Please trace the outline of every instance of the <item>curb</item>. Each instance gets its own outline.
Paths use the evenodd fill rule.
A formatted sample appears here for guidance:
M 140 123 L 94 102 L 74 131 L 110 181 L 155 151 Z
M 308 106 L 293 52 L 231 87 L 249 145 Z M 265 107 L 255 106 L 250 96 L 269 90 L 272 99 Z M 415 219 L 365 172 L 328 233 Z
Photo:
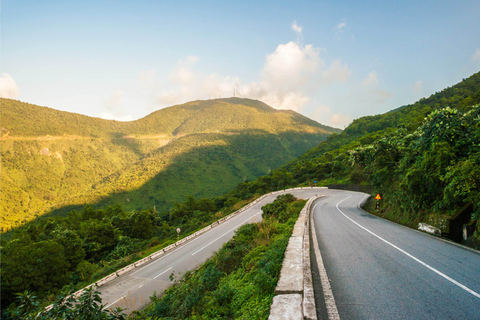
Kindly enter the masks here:
M 310 220 L 311 206 L 315 200 L 325 195 L 311 197 L 300 213 L 286 249 L 279 280 L 276 287 L 272 304 L 270 310 L 269 320 L 305 319 L 312 320 L 317 320 L 312 276 L 310 260 Z

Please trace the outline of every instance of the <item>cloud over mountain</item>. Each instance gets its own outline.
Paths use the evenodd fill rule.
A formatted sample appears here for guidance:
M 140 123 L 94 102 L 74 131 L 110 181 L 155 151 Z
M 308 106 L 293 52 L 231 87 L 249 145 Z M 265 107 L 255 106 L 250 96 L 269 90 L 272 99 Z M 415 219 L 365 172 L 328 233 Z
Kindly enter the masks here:
M 7 73 L 3 73 L 0 78 L 0 97 L 5 98 L 15 98 L 19 96 L 20 95 L 20 91 L 17 85 L 15 80 Z

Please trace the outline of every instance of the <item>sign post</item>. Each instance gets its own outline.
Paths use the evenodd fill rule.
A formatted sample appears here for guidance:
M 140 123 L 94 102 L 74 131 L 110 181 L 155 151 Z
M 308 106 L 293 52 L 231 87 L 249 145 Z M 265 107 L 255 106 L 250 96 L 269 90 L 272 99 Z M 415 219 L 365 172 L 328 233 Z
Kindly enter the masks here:
M 377 213 L 379 209 L 379 204 L 381 199 L 382 199 L 380 195 L 381 194 L 377 194 L 375 198 L 377 201 L 376 205 L 376 209 Z
M 182 229 L 178 228 L 176 229 L 177 233 L 177 242 L 179 239 L 179 234 L 181 230 Z
M 316 187 L 317 183 L 316 179 L 314 182 L 314 186 Z

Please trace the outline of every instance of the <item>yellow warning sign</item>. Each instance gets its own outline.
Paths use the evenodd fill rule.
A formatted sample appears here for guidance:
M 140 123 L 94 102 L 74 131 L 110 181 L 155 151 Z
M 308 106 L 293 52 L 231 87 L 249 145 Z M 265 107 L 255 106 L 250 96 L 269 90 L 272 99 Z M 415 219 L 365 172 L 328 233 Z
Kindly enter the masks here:
M 381 200 L 382 199 L 380 195 L 381 194 L 377 194 L 375 198 L 375 200 Z

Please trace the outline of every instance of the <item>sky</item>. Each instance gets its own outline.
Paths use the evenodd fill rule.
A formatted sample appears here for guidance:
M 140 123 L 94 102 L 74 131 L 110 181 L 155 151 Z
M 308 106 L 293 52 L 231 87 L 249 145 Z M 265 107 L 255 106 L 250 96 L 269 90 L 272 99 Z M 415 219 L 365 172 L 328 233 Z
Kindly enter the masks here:
M 480 0 L 332 1 L 208 1 L 88 1 L 44 1 L 2 0 L 1 5 L 0 96 L 65 111 L 96 117 L 126 121 L 139 119 L 158 109 L 195 100 L 202 100 L 235 96 L 260 100 L 275 108 L 294 110 L 323 124 L 343 128 L 359 117 L 384 113 L 403 105 L 409 104 L 459 82 L 480 70 Z

